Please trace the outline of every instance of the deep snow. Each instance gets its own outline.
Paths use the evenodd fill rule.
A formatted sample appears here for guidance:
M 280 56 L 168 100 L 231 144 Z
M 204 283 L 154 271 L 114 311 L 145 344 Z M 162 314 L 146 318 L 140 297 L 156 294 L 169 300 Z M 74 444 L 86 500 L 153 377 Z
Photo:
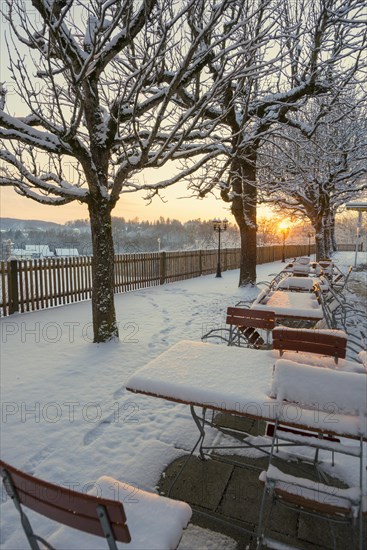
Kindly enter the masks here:
M 224 324 L 226 307 L 237 302 L 255 298 L 260 288 L 237 288 L 239 272 L 224 272 L 221 280 L 212 275 L 116 295 L 116 307 L 120 330 L 120 340 L 104 344 L 92 344 L 91 305 L 89 301 L 36 312 L 14 315 L 1 319 L 1 389 L 2 409 L 1 432 L 1 455 L 4 460 L 36 476 L 84 492 L 102 475 L 112 476 L 144 489 L 154 490 L 162 472 L 169 463 L 191 449 L 198 436 L 187 406 L 129 393 L 124 388 L 126 381 L 138 369 L 180 340 L 200 341 L 201 335 L 211 327 Z M 18 514 L 3 492 L 1 507 L 1 549 L 18 550 L 28 548 L 20 526 Z M 181 544 L 189 549 L 190 537 L 194 536 L 196 548 L 222 548 L 224 543 L 219 535 L 192 527 Z M 258 266 L 258 281 L 270 280 L 285 264 L 278 262 Z M 333 471 L 348 482 L 354 483 L 354 470 L 342 457 Z M 34 530 L 47 538 L 58 526 L 35 515 Z M 353 253 L 339 253 L 339 266 L 353 264 Z M 359 263 L 366 262 L 366 258 L 359 254 Z M 231 548 L 231 542 L 226 540 L 226 547 Z

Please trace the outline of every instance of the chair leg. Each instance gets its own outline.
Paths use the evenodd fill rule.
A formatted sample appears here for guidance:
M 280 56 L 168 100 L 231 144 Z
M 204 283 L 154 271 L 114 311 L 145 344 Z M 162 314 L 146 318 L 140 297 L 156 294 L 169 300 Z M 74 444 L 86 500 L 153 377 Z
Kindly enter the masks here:
M 7 492 L 10 496 L 16 508 L 20 515 L 21 523 L 25 534 L 28 540 L 31 550 L 41 550 L 37 541 L 37 539 L 43 540 L 36 536 L 34 533 L 27 515 L 24 511 L 19 500 L 17 492 L 13 484 L 12 478 L 7 470 L 3 470 L 2 473 L 3 480 L 6 487 Z
M 270 515 L 274 500 L 273 496 L 274 488 L 274 484 L 270 482 L 270 483 L 266 482 L 263 493 L 260 508 L 258 528 L 257 537 L 257 543 L 256 550 L 260 550 L 263 544 L 265 532 Z M 270 505 L 268 513 L 265 519 L 265 505 L 267 498 L 267 494 L 269 494 L 270 501 Z

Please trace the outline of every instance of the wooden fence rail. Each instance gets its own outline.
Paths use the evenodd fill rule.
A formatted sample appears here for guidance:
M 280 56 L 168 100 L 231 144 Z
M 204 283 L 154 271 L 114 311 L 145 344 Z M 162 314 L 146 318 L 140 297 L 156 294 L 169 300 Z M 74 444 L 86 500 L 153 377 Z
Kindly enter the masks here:
M 354 244 L 353 244 L 342 243 L 338 244 L 338 251 L 355 251 L 356 245 Z M 362 242 L 361 241 L 358 245 L 358 251 L 363 251 L 363 247 L 364 243 Z
M 13 260 L 0 262 L 0 316 L 6 316 L 16 312 L 28 312 L 90 299 L 92 291 L 92 257 L 71 257 L 69 258 L 49 258 L 42 260 Z M 217 272 L 217 250 L 206 250 L 127 254 L 115 255 L 115 292 L 120 293 L 209 274 Z M 229 248 L 221 250 L 221 263 L 222 271 L 237 269 L 240 264 L 240 248 Z M 282 246 L 257 247 L 258 264 L 280 260 L 282 256 Z M 308 254 L 308 245 L 286 245 L 286 258 Z M 313 246 L 310 251 L 315 252 Z

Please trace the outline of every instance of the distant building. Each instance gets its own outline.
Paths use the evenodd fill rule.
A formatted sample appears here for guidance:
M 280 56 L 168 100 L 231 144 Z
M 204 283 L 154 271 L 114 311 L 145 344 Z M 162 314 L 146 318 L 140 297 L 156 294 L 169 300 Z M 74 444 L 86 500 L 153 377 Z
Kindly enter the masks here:
M 18 260 L 29 260 L 34 259 L 34 254 L 32 251 L 28 251 L 24 249 L 20 249 L 14 248 L 11 252 L 11 257 Z
M 60 257 L 74 257 L 79 256 L 79 253 L 77 248 L 55 248 L 55 256 Z
M 53 257 L 55 254 L 50 249 L 48 245 L 42 244 L 35 245 L 31 244 L 32 245 L 25 245 L 25 250 L 27 254 L 32 254 L 31 258 L 36 259 L 40 259 L 48 257 Z

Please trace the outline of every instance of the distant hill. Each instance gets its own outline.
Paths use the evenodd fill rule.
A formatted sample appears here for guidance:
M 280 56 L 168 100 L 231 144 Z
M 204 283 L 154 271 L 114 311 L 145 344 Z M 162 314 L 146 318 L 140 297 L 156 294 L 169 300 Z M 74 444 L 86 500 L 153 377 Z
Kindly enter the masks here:
M 5 218 L 1 217 L 0 220 L 0 228 L 2 231 L 13 230 L 34 230 L 38 229 L 42 230 L 57 229 L 63 229 L 64 225 L 58 223 L 45 221 L 41 220 L 28 220 L 12 218 Z

